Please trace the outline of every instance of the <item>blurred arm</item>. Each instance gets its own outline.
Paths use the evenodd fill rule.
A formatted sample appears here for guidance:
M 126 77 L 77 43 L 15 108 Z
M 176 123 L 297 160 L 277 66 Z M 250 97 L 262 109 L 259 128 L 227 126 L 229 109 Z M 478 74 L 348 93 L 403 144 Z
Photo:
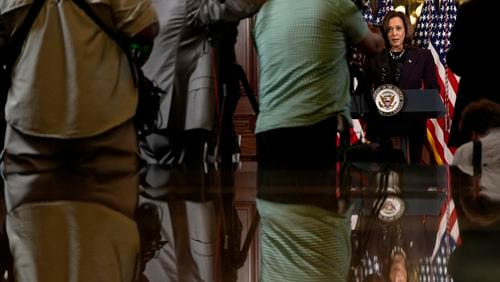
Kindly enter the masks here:
M 227 22 L 238 22 L 243 19 L 250 17 L 257 13 L 260 8 L 267 0 L 228 0 L 224 1 L 214 0 L 208 0 L 203 3 L 199 8 L 197 14 L 197 20 L 200 25 L 206 25 L 212 23 L 217 22 L 221 20 Z
M 225 4 L 226 8 L 223 19 L 226 21 L 238 21 L 245 18 L 253 16 L 267 0 L 226 0 Z
M 368 56 L 374 56 L 381 52 L 384 49 L 385 43 L 379 28 L 374 26 L 369 25 L 369 31 L 365 37 L 363 38 L 361 42 L 355 45 L 356 48 Z

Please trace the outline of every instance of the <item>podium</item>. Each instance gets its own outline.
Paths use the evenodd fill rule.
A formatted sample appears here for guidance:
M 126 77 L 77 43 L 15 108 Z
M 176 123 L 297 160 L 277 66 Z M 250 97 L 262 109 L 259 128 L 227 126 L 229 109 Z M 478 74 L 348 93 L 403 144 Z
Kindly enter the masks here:
M 408 136 L 414 131 L 414 125 L 426 119 L 443 117 L 446 113 L 445 107 L 437 89 L 404 89 L 403 92 L 405 102 L 400 111 L 396 114 L 389 116 L 385 116 L 380 114 L 371 95 L 353 95 L 351 103 L 351 117 L 359 119 L 363 119 L 368 125 L 372 127 L 372 132 L 377 132 L 376 135 L 380 136 L 395 137 L 399 137 L 404 157 L 408 160 L 409 152 L 409 140 Z
M 434 118 L 443 117 L 446 112 L 444 105 L 439 93 L 436 89 L 427 89 L 423 90 L 419 89 L 404 89 L 403 91 L 405 98 L 405 104 L 400 112 L 393 116 L 381 116 L 377 111 L 371 95 L 369 97 L 358 95 L 351 96 L 352 99 L 351 104 L 351 114 L 353 118 L 363 118 L 364 116 L 372 114 L 388 120 L 404 118 Z

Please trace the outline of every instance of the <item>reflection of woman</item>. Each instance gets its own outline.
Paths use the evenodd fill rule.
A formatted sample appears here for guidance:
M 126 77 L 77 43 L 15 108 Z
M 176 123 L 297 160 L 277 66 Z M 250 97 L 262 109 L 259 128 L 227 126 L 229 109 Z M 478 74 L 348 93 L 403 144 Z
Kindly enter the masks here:
M 383 282 L 387 281 L 394 282 L 401 282 L 414 281 L 413 276 L 409 276 L 408 272 L 412 267 L 408 265 L 406 257 L 403 253 L 396 253 L 391 256 L 389 264 L 389 273 L 385 276 L 375 272 L 368 275 L 361 281 L 366 282 Z
M 419 274 L 419 270 L 422 260 L 431 257 L 435 241 L 438 224 L 438 217 L 426 215 L 405 215 L 401 219 L 388 223 L 376 217 L 364 218 L 366 225 L 360 237 L 361 241 L 359 241 L 361 248 L 356 251 L 356 255 L 360 256 L 352 263 L 357 272 L 356 276 L 364 281 L 417 281 L 416 278 Z
M 428 276 L 421 268 L 427 265 L 428 258 L 432 255 L 435 244 L 440 216 L 435 212 L 421 206 L 415 209 L 414 200 L 408 196 L 408 187 L 442 187 L 447 184 L 440 185 L 434 178 L 433 184 L 423 179 L 432 174 L 430 170 L 408 170 L 395 165 L 394 170 L 387 169 L 377 172 L 373 175 L 366 175 L 362 177 L 369 180 L 364 182 L 365 191 L 370 197 L 361 197 L 363 203 L 359 209 L 359 220 L 353 233 L 353 244 L 354 248 L 352 265 L 354 280 L 366 282 L 381 281 L 420 281 L 415 278 Z
M 404 13 L 396 11 L 389 11 L 383 19 L 383 33 L 386 44 L 386 50 L 373 58 L 368 58 L 364 67 L 368 82 L 373 89 L 383 84 L 392 84 L 397 86 L 402 89 L 439 89 L 439 87 L 436 76 L 433 58 L 429 50 L 416 48 L 411 47 L 412 37 L 409 20 Z M 382 142 L 382 144 L 388 144 L 390 136 L 409 136 L 410 163 L 420 163 L 422 156 L 422 150 L 426 134 L 426 119 L 422 118 L 409 120 L 408 119 L 395 121 L 394 119 L 389 120 L 371 116 L 367 121 L 367 138 L 372 141 Z

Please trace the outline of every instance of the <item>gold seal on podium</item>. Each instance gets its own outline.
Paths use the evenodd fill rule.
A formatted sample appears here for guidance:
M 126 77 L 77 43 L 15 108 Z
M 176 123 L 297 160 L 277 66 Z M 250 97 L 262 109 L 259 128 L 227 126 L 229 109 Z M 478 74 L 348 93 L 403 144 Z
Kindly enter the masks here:
M 405 96 L 400 88 L 392 84 L 384 84 L 376 88 L 372 95 L 376 106 L 380 114 L 384 116 L 392 116 L 398 114 L 402 109 L 405 103 Z

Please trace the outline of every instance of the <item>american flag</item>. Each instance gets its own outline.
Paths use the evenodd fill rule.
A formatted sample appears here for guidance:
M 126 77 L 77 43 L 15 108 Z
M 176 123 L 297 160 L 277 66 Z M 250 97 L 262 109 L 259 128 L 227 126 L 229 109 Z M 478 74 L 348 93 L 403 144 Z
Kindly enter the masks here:
M 376 25 L 381 25 L 383 19 L 385 15 L 388 11 L 394 10 L 393 0 L 379 0 L 377 4 L 377 10 L 375 14 L 373 12 L 371 6 L 371 1 L 370 0 L 370 4 L 367 9 L 363 11 L 363 16 L 367 22 Z
M 440 6 L 436 8 L 433 0 L 425 0 L 420 17 L 414 32 L 414 42 L 418 47 L 430 49 L 433 55 L 438 76 L 438 80 L 441 87 L 440 95 L 447 111 L 445 118 L 431 119 L 427 121 L 427 135 L 429 144 L 437 164 L 448 164 L 452 162 L 454 151 L 446 146 L 449 136 L 449 129 L 453 113 L 459 78 L 447 68 L 446 59 L 446 53 L 449 47 L 449 39 L 451 31 L 456 19 L 457 9 L 455 0 L 442 0 Z
M 427 123 L 427 133 L 428 141 L 437 164 L 451 164 L 454 151 L 447 147 L 450 125 L 453 113 L 459 78 L 447 68 L 446 59 L 446 53 L 449 47 L 449 38 L 456 19 L 457 9 L 455 0 L 442 0 L 439 7 L 436 7 L 433 0 L 424 0 L 420 17 L 414 32 L 414 42 L 418 47 L 430 49 L 435 62 L 438 80 L 441 88 L 440 95 L 447 111 L 445 117 L 436 119 L 429 119 Z M 446 267 L 449 256 L 459 241 L 459 230 L 455 207 L 450 195 L 449 189 L 441 211 L 441 218 L 433 254 L 422 266 L 419 274 L 422 281 L 451 281 Z
M 419 19 L 415 28 L 414 35 L 414 44 L 421 48 L 426 48 L 428 47 L 434 25 L 433 18 L 435 14 L 435 7 L 432 1 L 424 1 L 423 5 Z

